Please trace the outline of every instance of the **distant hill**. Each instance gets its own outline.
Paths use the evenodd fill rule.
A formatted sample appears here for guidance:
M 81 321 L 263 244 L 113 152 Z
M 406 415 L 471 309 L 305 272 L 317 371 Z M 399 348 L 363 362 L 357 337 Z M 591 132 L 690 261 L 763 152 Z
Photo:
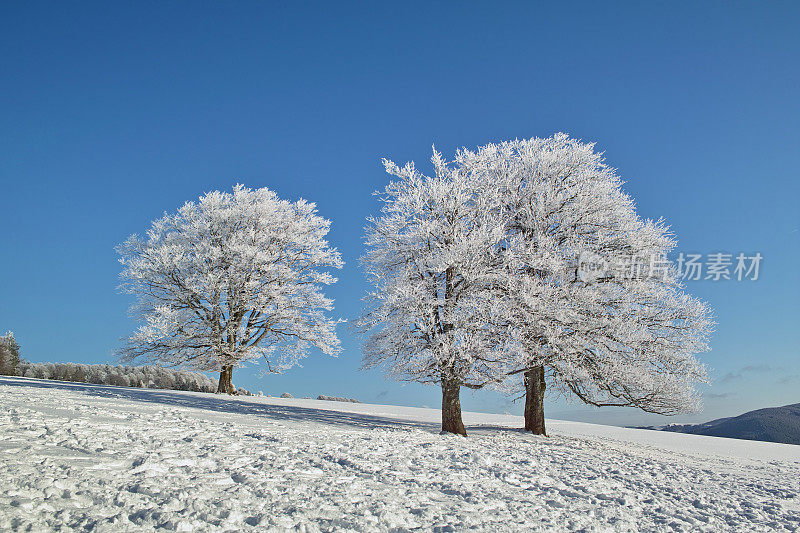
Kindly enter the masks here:
M 780 407 L 759 409 L 735 417 L 723 418 L 696 425 L 671 425 L 659 429 L 667 431 L 751 440 L 793 444 L 800 445 L 800 403 Z

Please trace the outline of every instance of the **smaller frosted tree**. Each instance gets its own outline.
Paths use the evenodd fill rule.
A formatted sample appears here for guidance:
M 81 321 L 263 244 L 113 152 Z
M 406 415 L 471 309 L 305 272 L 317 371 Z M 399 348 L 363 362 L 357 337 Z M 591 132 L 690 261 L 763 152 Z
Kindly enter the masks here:
M 19 346 L 14 337 L 13 333 L 10 331 L 4 335 L 0 336 L 0 375 L 16 375 L 20 361 L 19 352 Z
M 450 170 L 439 153 L 433 152 L 434 177 L 423 176 L 411 163 L 402 168 L 384 159 L 386 171 L 400 179 L 389 184 L 380 196 L 383 203 L 381 216 L 369 220 L 366 237 L 367 251 L 362 259 L 374 290 L 366 297 L 369 307 L 358 323 L 368 335 L 364 347 L 364 367 L 380 366 L 397 379 L 440 385 L 442 390 L 442 431 L 465 435 L 459 396 L 461 387 L 479 388 L 497 379 L 503 344 L 500 340 L 498 321 L 502 314 L 491 294 L 498 255 L 492 252 L 498 233 L 482 221 L 483 209 L 461 174 Z
M 117 248 L 123 268 L 122 289 L 138 297 L 132 310 L 143 322 L 120 352 L 125 360 L 145 359 L 163 364 L 220 372 L 219 392 L 235 393 L 232 381 L 233 368 L 245 361 L 264 358 L 270 371 L 277 372 L 295 365 L 313 346 L 332 356 L 341 350 L 335 331 L 337 321 L 325 316 L 333 308 L 332 301 L 324 296 L 320 288 L 337 281 L 328 271 L 343 266 L 340 254 L 325 241 L 331 223 L 317 215 L 315 204 L 300 200 L 294 203 L 283 200 L 267 188 L 252 190 L 237 184 L 231 193 L 214 191 L 155 221 L 145 237 L 132 236 Z

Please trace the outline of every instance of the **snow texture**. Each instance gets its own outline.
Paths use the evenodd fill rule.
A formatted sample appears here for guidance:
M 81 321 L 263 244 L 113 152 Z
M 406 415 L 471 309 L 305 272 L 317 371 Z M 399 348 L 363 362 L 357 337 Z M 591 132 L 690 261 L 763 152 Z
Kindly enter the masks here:
M 517 416 L 463 413 L 471 436 L 439 435 L 439 410 L 297 399 L 213 396 L 200 393 L 137 389 L 0 376 L 0 459 L 3 476 L 0 492 L 0 530 L 43 530 L 144 531 L 161 528 L 183 531 L 249 530 L 360 531 L 566 530 L 797 530 L 800 526 L 800 451 L 797 446 L 548 420 L 551 437 L 535 437 L 516 430 L 523 421 Z

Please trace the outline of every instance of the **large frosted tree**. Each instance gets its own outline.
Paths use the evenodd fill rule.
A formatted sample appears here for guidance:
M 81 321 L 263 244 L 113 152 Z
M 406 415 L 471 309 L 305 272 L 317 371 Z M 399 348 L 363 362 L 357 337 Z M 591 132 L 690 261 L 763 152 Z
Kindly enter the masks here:
M 392 376 L 399 379 L 439 385 L 442 390 L 442 431 L 465 435 L 459 396 L 461 387 L 479 388 L 498 378 L 497 369 L 503 359 L 498 323 L 503 314 L 491 297 L 492 275 L 501 271 L 495 264 L 500 258 L 494 251 L 498 227 L 484 223 L 482 209 L 463 175 L 450 169 L 440 155 L 433 152 L 434 177 L 423 176 L 411 163 L 401 168 L 389 161 L 384 161 L 387 171 L 397 177 L 380 195 L 383 204 L 381 216 L 369 220 L 366 236 L 367 252 L 362 259 L 373 289 L 366 299 L 369 307 L 358 323 L 368 333 L 364 348 L 364 367 L 382 366 Z
M 138 297 L 132 309 L 142 323 L 120 352 L 126 360 L 143 358 L 163 364 L 220 372 L 219 392 L 235 393 L 232 381 L 233 368 L 245 361 L 264 358 L 270 371 L 276 372 L 294 366 L 313 346 L 328 354 L 338 354 L 340 347 L 335 331 L 337 321 L 325 315 L 333 308 L 332 301 L 322 293 L 322 287 L 336 282 L 329 270 L 343 266 L 340 254 L 325 241 L 331 222 L 317 215 L 316 205 L 303 200 L 288 202 L 266 188 L 252 190 L 238 184 L 231 192 L 211 192 L 154 222 L 144 238 L 134 235 L 117 248 L 123 268 L 122 289 Z
M 622 191 L 619 176 L 590 145 L 559 134 L 549 138 L 506 142 L 458 152 L 455 163 L 506 233 L 497 246 L 506 275 L 498 286 L 507 304 L 505 318 L 509 326 L 508 375 L 522 374 L 526 397 L 524 426 L 535 433 L 545 434 L 543 399 L 548 378 L 556 391 L 595 406 L 633 406 L 653 413 L 672 414 L 694 410 L 699 402 L 693 386 L 705 380 L 705 370 L 693 355 L 706 350 L 711 323 L 707 306 L 685 293 L 675 269 L 664 260 L 675 244 L 664 223 L 640 219 L 636 213 L 633 200 Z
M 653 413 L 672 414 L 694 410 L 699 402 L 694 386 L 706 379 L 704 369 L 694 355 L 705 350 L 711 325 L 707 306 L 685 293 L 674 268 L 664 259 L 675 243 L 663 223 L 640 219 L 616 172 L 607 166 L 593 146 L 559 134 L 550 138 L 491 144 L 474 151 L 461 150 L 449 165 L 434 151 L 435 177 L 425 177 L 410 164 L 402 168 L 386 161 L 387 171 L 401 179 L 390 184 L 381 196 L 384 204 L 381 216 L 370 221 L 367 231 L 368 251 L 364 259 L 374 290 L 368 297 L 371 306 L 360 322 L 369 333 L 365 347 L 365 367 L 381 365 L 397 378 L 442 385 L 443 430 L 464 434 L 458 393 L 461 387 L 479 388 L 489 385 L 513 391 L 521 373 L 526 398 L 525 428 L 544 435 L 544 394 L 549 380 L 553 391 L 595 406 L 633 406 Z

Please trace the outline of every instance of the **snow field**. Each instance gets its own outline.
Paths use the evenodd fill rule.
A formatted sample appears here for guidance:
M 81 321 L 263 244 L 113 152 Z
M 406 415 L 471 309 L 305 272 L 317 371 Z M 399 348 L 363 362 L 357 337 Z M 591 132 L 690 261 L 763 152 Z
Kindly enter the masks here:
M 719 453 L 721 439 L 551 421 L 552 437 L 536 437 L 505 427 L 515 416 L 465 414 L 465 423 L 497 424 L 468 428 L 469 438 L 438 434 L 435 410 L 277 398 L 225 398 L 201 393 L 132 389 L 0 377 L 0 457 L 3 479 L 0 490 L 0 530 L 191 531 L 252 530 L 340 531 L 587 530 L 797 530 L 800 526 L 800 446 L 738 441 L 731 454 Z

